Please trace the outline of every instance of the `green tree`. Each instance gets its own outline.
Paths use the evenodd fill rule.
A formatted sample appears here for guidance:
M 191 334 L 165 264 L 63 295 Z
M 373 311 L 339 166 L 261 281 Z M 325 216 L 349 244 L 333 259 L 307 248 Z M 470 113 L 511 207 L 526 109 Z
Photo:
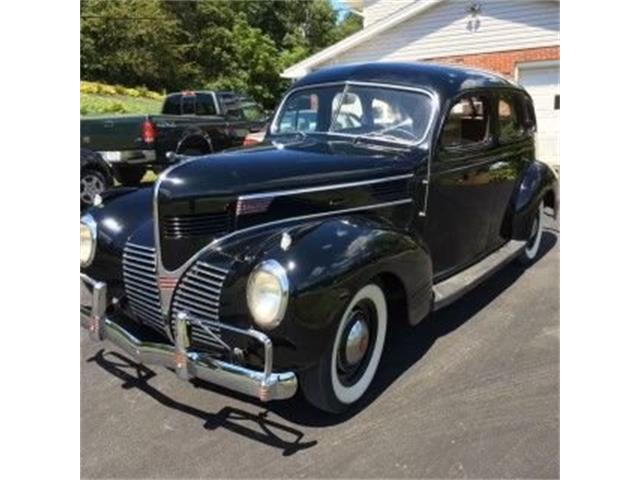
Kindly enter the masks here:
M 181 41 L 183 36 L 178 22 L 158 1 L 104 0 L 82 0 L 81 5 L 81 74 L 83 79 L 101 81 L 109 83 L 120 83 L 130 86 L 143 85 L 153 89 L 170 88 L 184 82 L 197 70 L 193 64 L 184 61 L 183 54 L 185 47 Z
M 340 23 L 328 0 L 249 0 L 243 1 L 219 0 L 186 1 L 148 0 L 81 0 L 81 73 L 83 79 L 133 86 L 145 86 L 158 90 L 194 89 L 208 87 L 233 89 L 249 94 L 269 108 L 274 106 L 288 83 L 279 76 L 284 68 L 362 28 L 360 18 L 350 14 Z

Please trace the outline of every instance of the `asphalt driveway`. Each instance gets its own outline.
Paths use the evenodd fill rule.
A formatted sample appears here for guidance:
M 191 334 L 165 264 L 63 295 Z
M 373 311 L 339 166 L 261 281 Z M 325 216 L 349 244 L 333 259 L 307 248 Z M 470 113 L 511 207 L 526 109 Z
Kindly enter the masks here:
M 559 237 L 558 224 L 547 217 L 542 243 L 543 257 L 527 271 L 511 264 L 454 304 L 442 310 L 417 327 L 400 329 L 391 335 L 379 371 L 363 406 L 348 416 L 334 417 L 315 411 L 299 398 L 265 405 L 209 385 L 182 383 L 173 373 L 159 367 L 147 368 L 135 364 L 106 344 L 94 344 L 81 332 L 81 471 L 83 477 L 172 477 L 176 478 L 213 477 L 399 477 L 546 478 L 559 476 Z

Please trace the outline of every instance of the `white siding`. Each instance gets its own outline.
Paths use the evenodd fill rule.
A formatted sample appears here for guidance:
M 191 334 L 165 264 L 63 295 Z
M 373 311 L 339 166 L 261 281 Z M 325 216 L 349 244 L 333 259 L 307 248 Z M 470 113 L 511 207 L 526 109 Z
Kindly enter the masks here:
M 364 18 L 363 21 L 363 26 L 366 27 L 379 20 L 386 18 L 400 9 L 421 0 L 364 0 L 363 11 Z
M 559 45 L 559 3 L 555 1 L 512 1 L 498 0 L 481 2 L 481 13 L 474 17 L 466 11 L 470 2 L 450 0 L 428 9 L 424 12 L 337 56 L 329 63 L 318 65 L 314 69 L 333 64 L 383 60 L 421 60 L 449 56 Z M 376 2 L 368 8 L 375 8 Z

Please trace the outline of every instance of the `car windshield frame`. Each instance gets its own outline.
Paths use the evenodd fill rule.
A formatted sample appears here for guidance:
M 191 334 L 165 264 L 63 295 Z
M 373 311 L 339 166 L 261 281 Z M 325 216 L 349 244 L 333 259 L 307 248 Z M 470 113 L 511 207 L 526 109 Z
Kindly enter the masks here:
M 275 137 L 300 136 L 314 135 L 337 136 L 349 138 L 355 140 L 370 140 L 384 142 L 406 146 L 415 146 L 422 145 L 431 133 L 438 108 L 437 96 L 430 89 L 402 85 L 371 82 L 351 81 L 339 81 L 306 85 L 292 89 L 288 92 L 280 103 L 269 128 L 269 134 Z M 395 137 L 387 136 L 376 136 L 376 131 L 360 134 L 345 133 L 338 131 L 332 131 L 335 122 L 342 106 L 342 102 L 350 87 L 359 87 L 403 91 L 425 95 L 429 99 L 430 107 L 424 114 L 429 116 L 426 122 L 423 134 L 420 138 L 414 141 L 410 141 Z M 331 119 L 328 131 L 301 131 L 295 130 L 288 132 L 278 132 L 277 128 L 285 112 L 284 108 L 291 96 L 302 91 L 338 86 L 342 86 L 342 90 L 337 92 L 341 96 L 339 104 Z

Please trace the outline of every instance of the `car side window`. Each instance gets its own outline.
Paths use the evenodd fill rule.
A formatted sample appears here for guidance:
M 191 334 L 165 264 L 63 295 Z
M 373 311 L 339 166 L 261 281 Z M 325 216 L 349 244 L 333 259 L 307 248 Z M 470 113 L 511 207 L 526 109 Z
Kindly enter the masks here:
M 488 97 L 480 95 L 471 95 L 462 98 L 451 108 L 442 131 L 440 145 L 445 148 L 463 148 L 482 144 L 488 141 L 490 133 L 489 128 L 489 101 Z
M 500 143 L 507 143 L 521 138 L 525 132 L 525 129 L 521 120 L 521 115 L 519 115 L 518 107 L 519 107 L 513 95 L 504 94 L 500 94 L 498 98 L 498 107 L 497 111 L 498 115 L 499 137 L 498 136 Z
M 319 98 L 316 93 L 300 92 L 292 95 L 291 99 L 286 105 L 286 109 L 282 113 L 277 126 L 277 133 L 305 132 L 316 131 L 317 125 Z
M 163 114 L 174 115 L 180 115 L 181 112 L 180 107 L 180 103 L 181 95 L 171 95 L 166 98 L 165 103 L 163 109 Z

